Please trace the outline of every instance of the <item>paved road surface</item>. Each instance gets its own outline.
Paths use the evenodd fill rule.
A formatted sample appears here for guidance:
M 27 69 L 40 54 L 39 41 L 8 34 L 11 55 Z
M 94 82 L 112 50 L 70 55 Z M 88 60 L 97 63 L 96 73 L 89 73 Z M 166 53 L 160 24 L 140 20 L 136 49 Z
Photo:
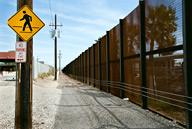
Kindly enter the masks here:
M 180 127 L 173 122 L 163 118 L 155 114 L 145 110 L 138 106 L 106 93 L 92 87 L 71 79 L 65 75 L 60 75 L 58 81 L 53 81 L 53 76 L 45 79 L 36 79 L 33 84 L 33 128 L 36 129 L 121 129 L 138 128 L 142 129 L 147 128 L 152 128 L 171 129 L 178 128 Z M 15 85 L 9 81 L 8 85 L 0 86 L 0 129 L 13 129 L 14 127 L 15 89 Z
M 57 129 L 114 129 L 118 129 L 141 128 L 160 128 L 169 129 L 178 128 L 174 123 L 155 114 L 148 111 L 144 110 L 140 107 L 129 102 L 123 100 L 112 95 L 98 90 L 89 86 L 86 86 L 78 82 L 71 79 L 65 75 L 61 75 L 60 78 L 58 88 L 62 89 L 62 94 L 59 94 L 61 100 L 54 103 L 58 106 L 56 115 L 55 120 L 54 128 Z
M 14 86 L 15 85 L 15 81 L 16 77 L 15 76 L 15 72 L 10 72 L 8 73 L 7 73 L 2 76 L 0 76 L 0 86 Z

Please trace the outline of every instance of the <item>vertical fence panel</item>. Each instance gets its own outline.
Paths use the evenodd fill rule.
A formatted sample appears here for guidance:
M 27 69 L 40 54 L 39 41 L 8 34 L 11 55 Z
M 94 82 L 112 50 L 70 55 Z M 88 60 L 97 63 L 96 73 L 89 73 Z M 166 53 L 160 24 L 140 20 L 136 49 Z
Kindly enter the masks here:
M 90 82 L 93 87 L 94 86 L 93 83 L 93 62 L 94 64 L 93 59 L 93 47 L 94 46 L 90 47 L 90 79 L 91 77 Z
M 86 79 L 87 81 L 86 82 L 89 86 L 89 50 L 90 49 L 86 50 Z
M 98 41 L 95 45 L 95 85 L 96 83 L 95 87 L 99 89 L 99 63 L 98 59 L 99 61 L 98 50 Z
M 119 26 L 120 30 L 120 80 L 121 84 L 120 82 L 121 88 L 120 97 L 123 98 L 124 98 L 124 60 L 123 45 L 123 21 L 124 20 L 120 19 L 120 28 Z
M 99 39 L 98 44 L 98 75 L 99 85 L 99 89 L 102 90 L 101 81 L 101 75 L 102 77 L 101 70 L 101 39 Z
M 186 104 L 168 99 L 166 99 L 158 96 L 164 96 L 168 98 L 175 99 L 181 101 L 185 101 L 186 98 L 173 95 L 169 95 L 172 94 L 177 94 L 182 96 L 185 95 L 183 64 L 184 64 L 183 55 L 183 36 L 182 31 L 183 33 L 182 16 L 182 0 L 145 0 L 145 12 L 146 46 L 146 72 L 147 88 L 152 89 L 147 92 L 148 96 L 147 103 L 147 107 L 161 114 L 163 114 L 184 124 L 185 124 L 185 109 L 180 108 L 173 105 L 184 106 Z M 173 104 L 172 105 L 162 102 L 163 101 Z M 157 91 L 164 91 L 162 93 Z M 171 94 L 167 94 L 167 91 Z
M 102 81 L 101 82 L 102 90 L 106 92 L 107 92 L 107 76 L 106 61 L 106 36 L 103 36 L 100 40 L 101 44 L 100 48 L 101 46 L 101 79 Z
M 131 12 L 128 16 L 124 18 L 123 23 L 123 38 L 124 64 L 124 82 L 126 83 L 125 88 L 125 97 L 129 98 L 129 100 L 135 103 L 140 104 L 141 104 L 141 81 L 140 54 L 140 46 L 139 27 L 140 29 L 139 21 L 140 23 L 139 7 L 136 8 L 136 9 Z
M 110 55 L 110 76 L 111 84 L 110 82 L 111 90 L 111 94 L 115 95 L 120 97 L 120 84 L 119 86 L 120 80 L 120 60 L 119 62 L 120 58 L 120 41 L 119 37 L 120 39 L 119 25 L 116 26 L 112 29 L 111 29 L 109 33 L 110 41 L 109 39 L 110 47 L 109 45 Z M 114 83 L 115 82 L 117 83 Z

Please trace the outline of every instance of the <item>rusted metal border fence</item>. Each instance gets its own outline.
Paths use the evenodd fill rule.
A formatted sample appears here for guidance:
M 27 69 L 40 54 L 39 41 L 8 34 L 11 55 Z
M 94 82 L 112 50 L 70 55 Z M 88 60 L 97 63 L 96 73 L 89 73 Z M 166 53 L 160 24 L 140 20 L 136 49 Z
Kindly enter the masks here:
M 66 74 L 73 77 L 78 80 L 98 88 L 114 95 L 121 97 L 121 98 L 128 97 L 131 101 L 140 105 L 145 109 L 150 109 L 156 112 L 176 120 L 184 125 L 189 129 L 192 129 L 192 83 L 191 79 L 192 69 L 192 49 L 191 43 L 192 41 L 191 35 L 192 25 L 192 15 L 188 12 L 192 12 L 192 4 L 191 0 L 171 0 L 167 1 L 161 0 L 140 0 L 139 6 L 124 19 L 122 19 L 118 25 L 106 33 L 104 41 L 103 38 L 99 39 L 97 43 L 84 52 L 77 58 L 65 67 L 62 71 Z M 164 107 L 168 107 L 169 104 L 172 111 L 181 111 L 181 116 L 185 117 L 185 121 L 180 120 L 175 116 L 171 116 L 169 112 L 165 111 Z M 104 43 L 106 47 L 105 52 L 101 47 Z M 165 17 L 161 22 L 161 16 L 156 14 L 160 14 Z M 165 85 L 163 90 L 159 85 Z M 102 58 L 104 52 L 106 59 Z M 163 10 L 164 14 L 161 14 L 161 10 Z M 165 30 L 167 26 L 170 30 Z M 173 87 L 170 91 L 166 90 Z M 157 108 L 161 109 L 160 111 L 156 110 Z M 106 73 L 105 76 L 101 73 Z M 156 22 L 152 20 L 157 19 Z M 168 18 L 171 21 L 167 21 Z M 168 31 L 166 35 L 165 31 Z M 177 88 L 181 88 L 176 91 Z

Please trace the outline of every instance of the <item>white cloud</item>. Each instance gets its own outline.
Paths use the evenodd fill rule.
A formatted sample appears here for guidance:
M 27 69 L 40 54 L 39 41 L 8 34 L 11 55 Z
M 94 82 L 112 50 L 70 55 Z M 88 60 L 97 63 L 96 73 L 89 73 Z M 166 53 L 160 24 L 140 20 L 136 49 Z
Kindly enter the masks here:
M 7 42 L 0 41 L 0 45 L 7 45 Z
M 15 7 L 17 6 L 17 4 L 16 0 L 12 0 L 10 1 L 11 0 L 7 1 L 9 5 L 11 5 Z

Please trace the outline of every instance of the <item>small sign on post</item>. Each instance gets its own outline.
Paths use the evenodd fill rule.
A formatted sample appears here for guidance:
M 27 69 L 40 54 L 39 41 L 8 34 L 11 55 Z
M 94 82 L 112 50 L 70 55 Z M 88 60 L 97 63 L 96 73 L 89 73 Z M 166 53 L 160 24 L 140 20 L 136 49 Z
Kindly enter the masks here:
M 26 55 L 27 47 L 26 49 L 27 45 L 27 42 L 16 42 L 16 48 L 15 46 L 16 52 L 15 57 L 16 55 L 15 60 L 15 62 L 18 63 L 25 63 L 26 61 Z

